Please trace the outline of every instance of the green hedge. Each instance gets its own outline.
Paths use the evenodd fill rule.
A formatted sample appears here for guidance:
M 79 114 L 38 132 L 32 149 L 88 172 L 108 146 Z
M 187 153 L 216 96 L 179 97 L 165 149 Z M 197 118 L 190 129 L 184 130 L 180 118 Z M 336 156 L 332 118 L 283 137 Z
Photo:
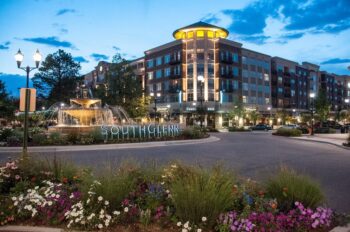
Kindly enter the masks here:
M 298 129 L 281 128 L 280 128 L 274 133 L 272 134 L 275 135 L 282 136 L 293 137 L 298 137 L 302 135 L 302 131 Z

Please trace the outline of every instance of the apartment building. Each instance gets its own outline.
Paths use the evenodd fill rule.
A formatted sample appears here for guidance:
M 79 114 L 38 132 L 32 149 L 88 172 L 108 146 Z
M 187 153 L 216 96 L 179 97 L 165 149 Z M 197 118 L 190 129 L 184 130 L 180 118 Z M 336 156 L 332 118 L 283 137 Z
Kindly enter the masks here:
M 194 24 L 175 30 L 173 36 L 175 40 L 166 44 L 145 51 L 144 56 L 129 63 L 142 84 L 145 95 L 153 96 L 157 104 L 158 113 L 170 115 L 181 122 L 191 124 L 198 120 L 198 112 L 204 112 L 204 124 L 219 128 L 228 122 L 228 113 L 241 102 L 247 110 L 258 110 L 263 116 L 283 109 L 290 112 L 308 112 L 310 107 L 310 93 L 318 94 L 319 89 L 325 89 L 333 110 L 342 109 L 346 106 L 347 101 L 350 97 L 350 77 L 331 74 L 320 70 L 320 66 L 307 62 L 299 63 L 280 57 L 274 57 L 244 48 L 241 43 L 233 41 L 227 39 L 229 33 L 226 29 L 202 22 Z M 108 69 L 108 62 L 100 62 L 96 68 L 85 76 L 85 81 L 95 87 L 103 83 L 105 73 Z M 155 113 L 153 105 L 150 109 L 150 114 Z

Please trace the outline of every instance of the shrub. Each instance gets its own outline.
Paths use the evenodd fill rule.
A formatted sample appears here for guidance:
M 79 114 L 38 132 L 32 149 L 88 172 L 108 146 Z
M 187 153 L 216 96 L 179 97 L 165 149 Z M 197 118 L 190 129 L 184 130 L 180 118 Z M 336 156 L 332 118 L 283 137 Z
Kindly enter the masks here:
M 100 143 L 104 141 L 104 137 L 101 132 L 101 129 L 98 128 L 90 132 L 90 136 L 93 140 L 94 143 Z
M 246 129 L 243 127 L 229 127 L 228 131 L 229 130 L 231 132 L 246 132 L 251 130 Z
M 318 205 L 324 201 L 324 196 L 318 184 L 306 176 L 297 174 L 293 171 L 285 168 L 283 168 L 276 175 L 268 180 L 266 184 L 266 189 L 269 196 L 276 199 L 281 209 L 288 210 L 292 209 L 295 202 L 300 202 L 307 207 L 315 208 Z
M 9 136 L 7 139 L 7 145 L 10 146 L 20 146 L 22 143 L 23 139 L 18 138 L 20 137 L 14 136 Z
M 281 128 L 280 128 L 274 133 L 272 134 L 275 135 L 282 136 L 293 137 L 298 137 L 302 135 L 302 131 L 298 129 Z
M 53 132 L 49 134 L 49 143 L 52 144 L 66 144 L 67 142 L 66 138 L 65 137 L 60 134 L 62 133 L 57 132 Z
M 77 144 L 80 140 L 80 135 L 76 132 L 71 132 L 67 134 L 66 139 L 69 144 Z
M 7 138 L 14 135 L 14 130 L 11 128 L 0 128 L 0 141 L 7 141 Z
M 181 133 L 184 138 L 189 139 L 195 139 L 204 137 L 206 134 L 206 133 L 202 131 L 200 127 L 195 126 L 193 127 L 188 127 L 183 130 L 182 131 Z
M 208 220 L 208 225 L 213 225 L 220 213 L 230 208 L 233 204 L 234 196 L 232 192 L 232 188 L 234 183 L 234 178 L 230 173 L 226 172 L 219 167 L 214 168 L 209 171 L 206 171 L 200 168 L 173 165 L 170 169 L 166 169 L 166 173 L 165 176 L 168 183 L 172 201 L 176 210 L 175 215 L 182 221 L 189 221 L 198 225 L 202 221 L 202 217 L 206 217 Z
M 33 144 L 36 145 L 44 145 L 49 143 L 48 139 L 47 138 L 46 134 L 38 133 L 40 134 L 33 134 L 32 139 Z

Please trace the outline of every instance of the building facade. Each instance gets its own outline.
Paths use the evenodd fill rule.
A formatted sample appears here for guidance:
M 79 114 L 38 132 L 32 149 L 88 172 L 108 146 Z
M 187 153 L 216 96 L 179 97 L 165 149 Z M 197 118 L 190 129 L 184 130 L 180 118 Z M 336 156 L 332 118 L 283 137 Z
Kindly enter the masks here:
M 346 99 L 350 98 L 350 77 L 321 72 L 318 65 L 305 62 L 301 64 L 279 57 L 274 57 L 244 48 L 241 43 L 233 41 L 227 39 L 229 33 L 226 29 L 202 22 L 200 22 L 178 29 L 173 33 L 174 41 L 145 51 L 144 57 L 132 61 L 128 64 L 135 70 L 135 74 L 140 80 L 145 94 L 154 97 L 158 107 L 150 107 L 150 114 L 158 113 L 170 115 L 174 119 L 183 123 L 192 124 L 202 120 L 204 125 L 219 128 L 224 125 L 228 125 L 228 115 L 238 104 L 242 104 L 247 110 L 256 110 L 263 116 L 279 110 L 284 110 L 291 112 L 306 112 L 310 110 L 310 93 L 318 94 L 319 89 L 326 90 L 328 99 L 332 106 L 332 110 L 343 109 L 346 105 Z M 103 84 L 104 74 L 108 69 L 108 63 L 100 62 L 95 70 L 85 76 L 85 81 L 94 87 Z

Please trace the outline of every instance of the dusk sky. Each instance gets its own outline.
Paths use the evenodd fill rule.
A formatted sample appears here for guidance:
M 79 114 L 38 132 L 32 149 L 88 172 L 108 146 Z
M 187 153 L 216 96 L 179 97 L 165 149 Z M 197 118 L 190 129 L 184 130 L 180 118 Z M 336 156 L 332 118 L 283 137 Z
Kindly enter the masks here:
M 243 43 L 243 47 L 261 52 L 273 56 L 278 56 L 299 62 L 306 61 L 321 65 L 321 69 L 339 74 L 350 74 L 346 67 L 350 65 L 350 0 L 344 0 L 273 0 L 269 1 L 239 0 L 178 0 L 174 1 L 158 0 L 15 0 L 1 0 L 0 11 L 0 72 L 3 80 L 7 74 L 17 74 L 24 75 L 23 71 L 18 70 L 13 56 L 20 47 L 25 56 L 24 65 L 34 65 L 32 57 L 37 47 L 44 56 L 61 48 L 71 53 L 76 60 L 81 62 L 82 67 L 81 74 L 85 74 L 93 69 L 100 60 L 111 61 L 112 56 L 118 51 L 128 59 L 132 59 L 142 56 L 145 50 L 173 41 L 172 32 L 176 29 L 196 22 L 200 20 L 227 28 L 230 33 L 229 39 Z M 11 80 L 5 79 L 6 83 L 11 84 Z

